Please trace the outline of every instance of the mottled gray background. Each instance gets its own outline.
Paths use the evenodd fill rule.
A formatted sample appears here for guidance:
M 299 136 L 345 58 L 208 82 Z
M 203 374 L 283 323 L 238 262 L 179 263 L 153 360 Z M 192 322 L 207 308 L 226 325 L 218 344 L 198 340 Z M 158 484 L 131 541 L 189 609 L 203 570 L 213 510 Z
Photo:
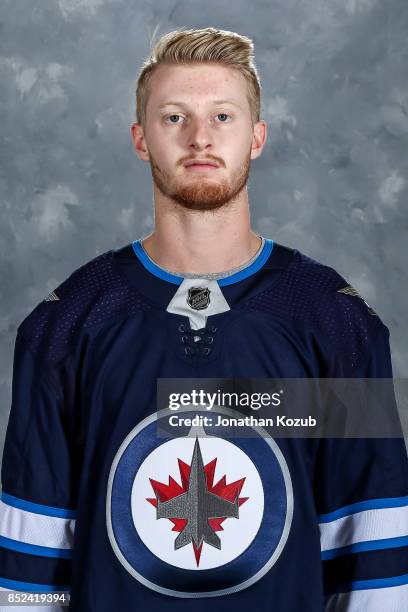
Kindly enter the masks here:
M 160 34 L 179 27 L 218 27 L 244 34 L 254 39 L 256 59 L 263 86 L 263 117 L 269 124 L 268 141 L 262 157 L 252 163 L 249 189 L 253 229 L 336 268 L 361 292 L 390 328 L 394 375 L 407 376 L 407 279 L 406 268 L 408 113 L 408 4 L 406 0 L 235 0 L 231 2 L 207 1 L 75 0 L 2 0 L 0 8 L 1 149 L 0 206 L 1 353 L 0 374 L 0 448 L 10 407 L 12 355 L 17 325 L 40 300 L 79 266 L 103 251 L 128 243 L 152 230 L 152 192 L 149 166 L 139 161 L 132 148 L 128 127 L 134 118 L 134 84 L 140 65 L 149 50 L 149 42 L 155 29 Z

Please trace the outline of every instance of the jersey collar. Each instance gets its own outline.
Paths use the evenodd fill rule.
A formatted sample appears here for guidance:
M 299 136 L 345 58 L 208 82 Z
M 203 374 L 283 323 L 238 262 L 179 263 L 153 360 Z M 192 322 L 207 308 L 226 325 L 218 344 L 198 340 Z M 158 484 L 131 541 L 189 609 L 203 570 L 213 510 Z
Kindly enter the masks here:
M 233 284 L 249 277 L 261 269 L 268 259 L 273 249 L 273 240 L 265 238 L 265 242 L 261 251 L 254 261 L 246 267 L 231 275 L 217 280 L 219 286 L 225 286 Z M 175 285 L 180 285 L 185 278 L 171 273 L 159 266 L 150 259 L 141 245 L 141 238 L 132 242 L 132 246 L 135 254 L 143 266 L 151 273 L 161 279 Z

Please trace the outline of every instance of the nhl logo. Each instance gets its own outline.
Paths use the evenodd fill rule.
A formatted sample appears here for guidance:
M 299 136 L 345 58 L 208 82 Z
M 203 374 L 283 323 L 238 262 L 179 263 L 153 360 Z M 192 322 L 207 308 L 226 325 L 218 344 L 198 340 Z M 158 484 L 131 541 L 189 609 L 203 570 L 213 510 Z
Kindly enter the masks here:
M 192 287 L 188 289 L 187 302 L 190 307 L 195 310 L 201 310 L 207 308 L 210 303 L 210 291 L 208 288 L 196 287 Z

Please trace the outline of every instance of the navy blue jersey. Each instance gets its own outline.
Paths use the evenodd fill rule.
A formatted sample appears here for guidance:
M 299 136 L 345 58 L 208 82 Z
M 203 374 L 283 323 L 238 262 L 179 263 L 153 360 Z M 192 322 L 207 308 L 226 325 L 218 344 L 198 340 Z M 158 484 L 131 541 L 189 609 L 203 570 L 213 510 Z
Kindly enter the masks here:
M 148 257 L 139 241 L 105 253 L 84 264 L 36 306 L 18 327 L 14 354 L 12 402 L 3 455 L 0 512 L 0 588 L 8 593 L 70 591 L 70 609 L 78 611 L 146 610 L 203 612 L 212 604 L 218 612 L 236 612 L 252 606 L 259 612 L 384 612 L 408 611 L 408 464 L 404 439 L 223 438 L 219 436 L 159 438 L 156 429 L 157 378 L 392 378 L 388 329 L 372 309 L 336 271 L 294 250 L 266 239 L 257 257 L 247 266 L 222 278 L 182 276 L 165 271 Z

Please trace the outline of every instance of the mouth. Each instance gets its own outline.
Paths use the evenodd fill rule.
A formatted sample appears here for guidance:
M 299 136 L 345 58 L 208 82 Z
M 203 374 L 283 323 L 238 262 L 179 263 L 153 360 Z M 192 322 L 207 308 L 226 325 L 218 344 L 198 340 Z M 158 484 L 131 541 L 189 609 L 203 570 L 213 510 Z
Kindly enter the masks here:
M 193 162 L 195 161 L 189 161 L 191 162 L 187 162 L 184 166 L 186 170 L 193 171 L 206 171 L 215 170 L 219 167 L 216 163 L 209 161 L 210 162 L 202 161 Z
M 215 161 L 204 159 L 192 159 L 183 164 L 186 169 L 192 168 L 197 169 L 215 169 L 219 166 L 218 165 Z
M 218 167 L 210 164 L 191 164 L 186 166 L 185 165 L 186 170 L 190 171 L 194 170 L 197 171 L 203 171 L 216 170 L 217 168 Z

